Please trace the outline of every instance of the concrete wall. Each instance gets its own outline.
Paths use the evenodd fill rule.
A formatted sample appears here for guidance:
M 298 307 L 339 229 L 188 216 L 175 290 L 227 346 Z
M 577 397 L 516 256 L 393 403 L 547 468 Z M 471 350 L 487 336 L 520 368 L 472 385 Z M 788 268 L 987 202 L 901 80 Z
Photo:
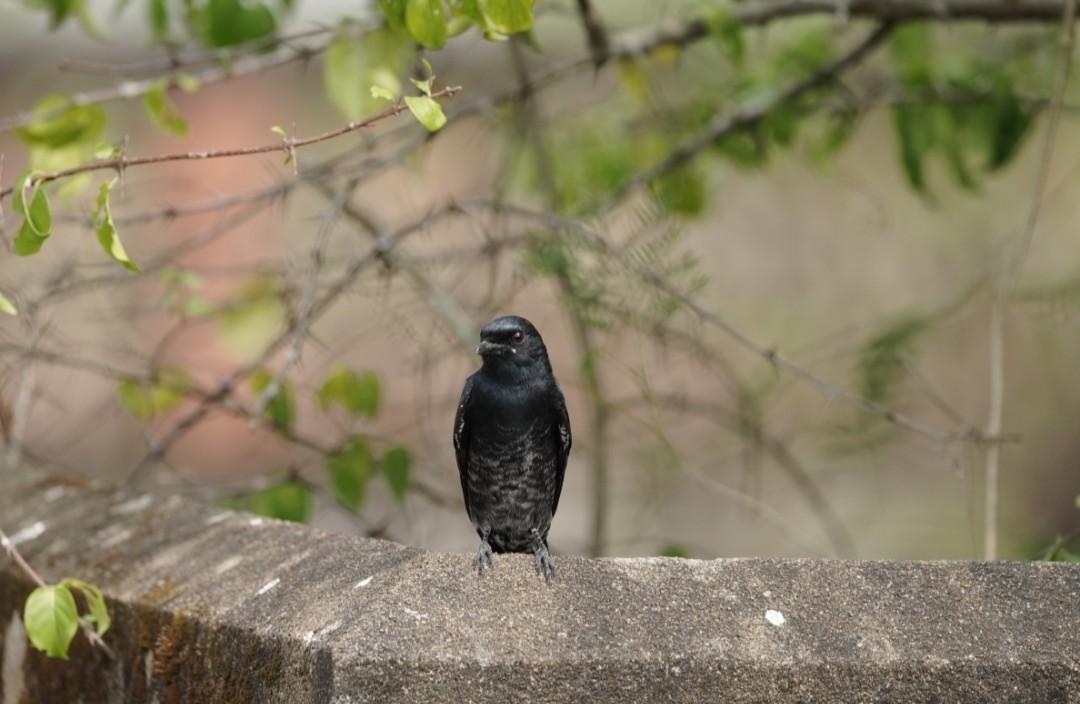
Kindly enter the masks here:
M 19 538 L 18 548 L 48 581 L 74 575 L 103 587 L 115 622 L 106 639 L 118 655 L 112 661 L 77 636 L 70 661 L 50 660 L 27 646 L 18 616 L 32 586 L 9 559 L 0 563 L 0 653 L 3 702 L 449 702 L 566 701 L 867 702 L 1080 702 L 1080 565 L 1036 563 L 886 562 L 802 560 L 556 559 L 557 578 L 550 588 L 533 571 L 531 556 L 496 556 L 496 570 L 478 579 L 471 555 L 435 554 L 391 543 L 345 537 L 174 498 L 138 494 L 41 473 L 26 472 L 1 478 L 0 527 Z

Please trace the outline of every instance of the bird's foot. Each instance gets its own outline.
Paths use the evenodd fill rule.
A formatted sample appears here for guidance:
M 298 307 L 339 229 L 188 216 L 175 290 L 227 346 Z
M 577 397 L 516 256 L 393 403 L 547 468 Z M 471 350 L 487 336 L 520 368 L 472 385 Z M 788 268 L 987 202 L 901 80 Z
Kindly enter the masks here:
M 534 549 L 534 564 L 538 573 L 544 576 L 546 583 L 550 584 L 553 579 L 555 570 L 547 546 L 543 540 L 538 537 L 534 540 L 533 551 Z
M 486 539 L 481 542 L 477 555 L 478 575 L 482 576 L 484 572 L 494 567 L 493 562 L 493 555 L 491 546 Z

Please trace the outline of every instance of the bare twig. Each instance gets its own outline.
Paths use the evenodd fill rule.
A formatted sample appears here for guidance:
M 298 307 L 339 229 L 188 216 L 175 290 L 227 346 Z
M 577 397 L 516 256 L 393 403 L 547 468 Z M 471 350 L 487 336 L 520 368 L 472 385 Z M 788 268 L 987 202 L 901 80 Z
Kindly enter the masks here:
M 1036 175 L 1025 225 L 1006 262 L 998 283 L 994 303 L 991 311 L 989 336 L 990 396 L 988 419 L 985 434 L 990 437 L 1001 434 L 1004 410 L 1005 381 L 1004 340 L 1004 318 L 1008 302 L 1027 257 L 1040 214 L 1070 66 L 1074 40 L 1076 7 L 1074 2 L 1065 2 L 1061 11 L 1062 29 L 1054 81 L 1048 114 L 1048 122 L 1036 168 Z M 1000 445 L 992 445 L 987 449 L 984 506 L 984 559 L 997 559 L 1000 467 Z
M 7 450 L 5 454 L 5 464 L 8 469 L 15 469 L 21 464 L 25 433 L 35 389 L 36 377 L 35 352 L 40 342 L 44 327 L 40 320 L 39 313 L 34 305 L 27 305 L 24 316 L 30 329 L 30 335 L 25 347 L 20 352 L 20 369 L 18 375 L 18 385 L 7 434 Z
M 326 50 L 330 43 L 315 47 L 289 48 L 287 55 L 261 54 L 266 49 L 275 46 L 286 46 L 294 40 L 332 33 L 330 29 L 318 29 L 289 36 L 258 41 L 244 46 L 218 50 L 189 58 L 171 56 L 156 61 L 124 66 L 108 66 L 90 63 L 67 62 L 63 67 L 82 69 L 88 72 L 119 75 L 148 74 L 149 78 L 124 81 L 113 86 L 71 95 L 66 103 L 50 110 L 22 112 L 0 119 L 0 132 L 9 130 L 58 116 L 71 107 L 83 107 L 117 101 L 141 98 L 159 87 L 164 80 L 171 88 L 179 83 L 179 77 L 174 75 L 161 75 L 183 70 L 201 86 L 258 74 L 299 61 L 309 60 Z M 213 63 L 211 67 L 192 72 L 196 67 Z
M 319 277 L 324 261 L 326 244 L 333 227 L 347 200 L 355 188 L 357 180 L 351 179 L 339 189 L 332 202 L 323 214 L 319 227 L 311 247 L 311 265 L 307 281 L 297 310 L 293 316 L 292 340 L 288 347 L 284 361 L 269 383 L 264 388 L 258 397 L 252 423 L 258 424 L 268 404 L 280 392 L 283 381 L 293 366 L 299 362 L 311 319 L 311 314 L 316 298 Z

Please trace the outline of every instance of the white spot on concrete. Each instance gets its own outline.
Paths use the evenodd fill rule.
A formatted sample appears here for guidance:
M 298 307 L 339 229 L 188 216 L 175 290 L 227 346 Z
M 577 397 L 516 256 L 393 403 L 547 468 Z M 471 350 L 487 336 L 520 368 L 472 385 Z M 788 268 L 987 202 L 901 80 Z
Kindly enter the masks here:
M 43 492 L 42 496 L 45 501 L 50 503 L 57 500 L 67 493 L 67 487 L 63 486 L 54 486 Z
M 20 616 L 19 610 L 14 610 L 4 635 L 2 670 L 0 668 L 0 678 L 3 682 L 3 700 L 4 704 L 27 701 L 23 676 L 23 662 L 26 656 L 27 646 L 27 639 Z
M 305 642 L 309 644 L 322 638 L 328 634 L 337 630 L 344 624 L 339 620 L 331 623 L 317 631 L 309 631 L 305 633 L 304 638 Z
M 234 515 L 235 511 L 223 511 L 209 518 L 206 522 L 207 525 L 215 525 L 225 520 Z
M 428 613 L 422 613 L 414 610 L 407 607 L 403 607 L 403 611 L 408 615 L 414 618 L 418 621 L 428 618 Z
M 353 589 L 365 587 L 372 582 L 373 576 L 370 576 L 361 580 L 354 585 Z
M 491 658 L 491 652 L 484 642 L 478 640 L 474 640 L 474 654 L 478 663 L 481 668 L 485 668 L 490 664 Z
M 765 612 L 765 619 L 771 624 L 775 626 L 782 626 L 786 621 L 785 616 L 779 611 L 770 609 Z
M 262 595 L 266 593 L 275 587 L 281 582 L 281 578 L 275 578 L 269 582 L 265 584 L 257 591 L 257 595 Z
M 38 521 L 20 530 L 9 537 L 10 544 L 15 545 L 35 539 L 44 533 L 46 526 L 43 521 Z
M 261 526 L 264 522 L 263 518 L 259 517 L 256 517 L 249 519 L 249 525 L 254 526 Z
M 242 557 L 238 556 L 233 556 L 216 565 L 215 572 L 217 575 L 221 575 L 239 565 L 242 561 Z
M 135 514 L 143 511 L 153 503 L 155 497 L 151 494 L 147 493 L 134 498 L 112 507 L 110 513 L 114 515 L 124 515 Z
M 101 547 L 108 548 L 113 547 L 130 539 L 133 535 L 133 531 L 129 529 L 123 529 L 115 532 L 101 542 Z

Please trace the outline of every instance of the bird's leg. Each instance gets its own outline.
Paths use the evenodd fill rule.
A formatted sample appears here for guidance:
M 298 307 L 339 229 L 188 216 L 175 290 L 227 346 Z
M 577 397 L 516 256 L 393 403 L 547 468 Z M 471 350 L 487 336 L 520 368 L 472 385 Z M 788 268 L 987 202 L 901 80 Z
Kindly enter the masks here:
M 550 584 L 554 576 L 554 566 L 551 560 L 546 542 L 537 529 L 532 529 L 533 541 L 534 562 L 537 572 L 544 576 L 546 583 Z
M 493 568 L 493 560 L 492 549 L 488 541 L 488 536 L 490 532 L 490 526 L 485 526 L 482 528 L 481 543 L 477 553 L 478 574 L 482 576 L 485 571 Z

